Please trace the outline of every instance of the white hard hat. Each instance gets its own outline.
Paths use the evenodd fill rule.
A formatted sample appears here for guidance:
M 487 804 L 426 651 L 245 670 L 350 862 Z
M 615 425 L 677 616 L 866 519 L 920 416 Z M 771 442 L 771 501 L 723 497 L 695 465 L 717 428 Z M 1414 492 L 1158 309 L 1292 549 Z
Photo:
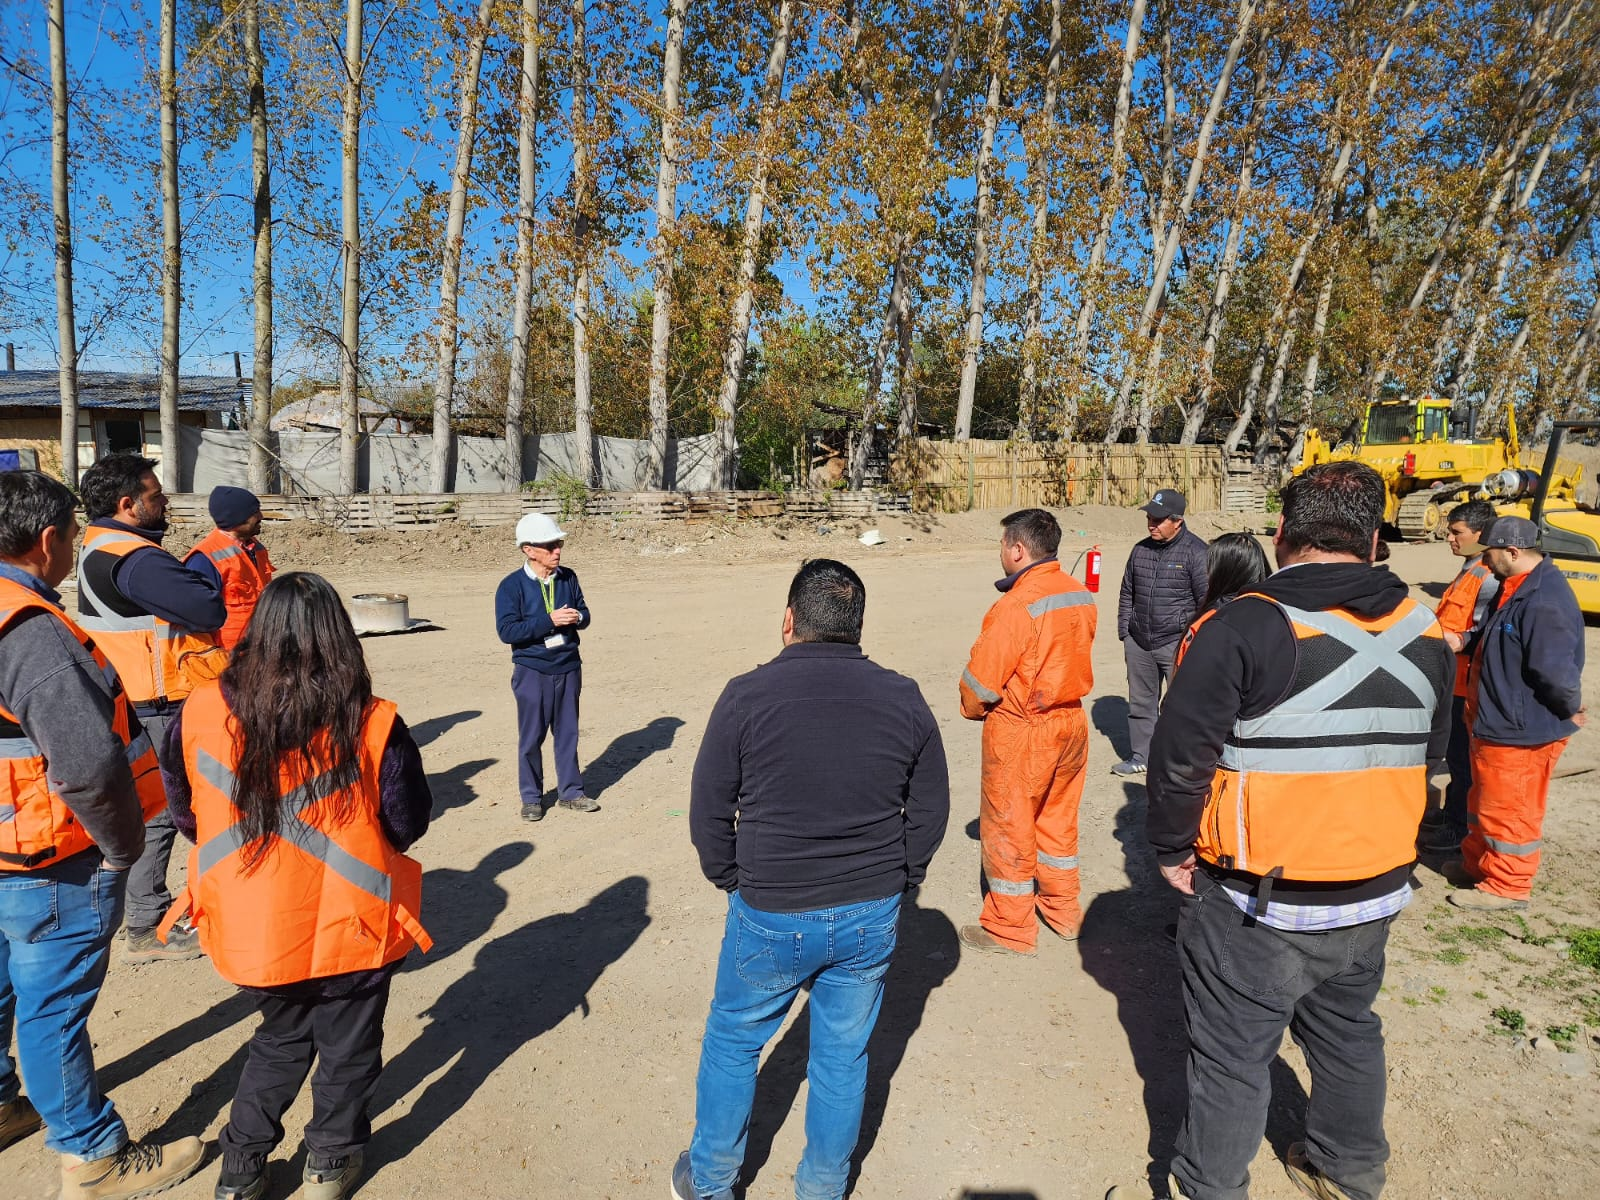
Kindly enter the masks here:
M 532 544 L 539 545 L 563 541 L 567 535 L 548 514 L 535 512 L 526 514 L 517 522 L 516 535 L 518 545 Z

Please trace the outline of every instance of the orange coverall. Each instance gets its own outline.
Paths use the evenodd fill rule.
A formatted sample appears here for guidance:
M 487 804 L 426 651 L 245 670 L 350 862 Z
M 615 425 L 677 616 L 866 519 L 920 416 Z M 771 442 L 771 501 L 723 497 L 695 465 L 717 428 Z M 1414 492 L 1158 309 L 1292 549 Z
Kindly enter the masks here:
M 1097 615 L 1093 596 L 1052 558 L 1024 569 L 987 613 L 959 687 L 962 715 L 983 722 L 980 825 L 983 870 L 988 886 L 979 923 L 989 933 L 1012 950 L 1031 951 L 1038 937 L 1035 913 L 1057 932 L 1072 938 L 1079 930 L 1078 815 L 1087 762 L 1088 731 L 1081 700 L 1092 688 L 1091 653 Z

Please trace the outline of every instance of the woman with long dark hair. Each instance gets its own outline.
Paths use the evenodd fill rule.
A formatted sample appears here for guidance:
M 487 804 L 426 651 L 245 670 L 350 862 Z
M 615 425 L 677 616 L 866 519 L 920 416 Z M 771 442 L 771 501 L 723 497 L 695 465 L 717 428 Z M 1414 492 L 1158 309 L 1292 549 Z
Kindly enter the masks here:
M 381 1070 L 382 1023 L 392 976 L 411 946 L 431 944 L 419 923 L 421 867 L 403 853 L 427 828 L 433 802 L 416 744 L 390 702 L 375 697 L 360 644 L 335 590 L 319 575 L 293 571 L 268 584 L 225 672 L 193 692 L 162 746 L 163 775 L 175 824 L 197 847 L 191 852 L 187 890 L 168 918 L 169 925 L 186 906 L 220 975 L 257 995 L 262 1013 L 220 1142 L 223 1155 L 215 1200 L 256 1200 L 266 1191 L 266 1162 L 283 1137 L 282 1118 L 317 1060 L 302 1193 L 310 1200 L 343 1200 L 359 1177 L 370 1128 L 367 1110 Z
M 1181 639 L 1175 658 L 1175 667 L 1181 660 L 1199 628 L 1220 608 L 1237 596 L 1258 586 L 1271 574 L 1266 554 L 1255 535 L 1243 532 L 1222 533 L 1207 545 L 1208 588 L 1200 612 Z

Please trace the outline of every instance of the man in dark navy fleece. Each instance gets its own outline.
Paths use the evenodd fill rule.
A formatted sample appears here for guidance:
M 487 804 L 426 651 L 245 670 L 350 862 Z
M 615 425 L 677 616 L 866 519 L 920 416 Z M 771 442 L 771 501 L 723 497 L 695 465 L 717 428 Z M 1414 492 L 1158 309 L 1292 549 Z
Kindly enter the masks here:
M 947 766 L 937 725 L 915 682 L 869 661 L 859 647 L 865 604 L 864 586 L 851 568 L 827 559 L 804 564 L 791 584 L 781 632 L 785 648 L 775 660 L 729 682 L 711 715 L 694 770 L 689 821 L 705 877 L 731 895 L 698 1076 L 695 1137 L 672 1173 L 677 1200 L 731 1200 L 743 1161 L 761 1049 L 777 1030 L 801 987 L 809 985 L 811 1039 L 805 1151 L 796 1174 L 796 1200 L 841 1200 L 860 1126 L 867 1072 L 866 1048 L 882 1002 L 884 976 L 895 946 L 900 897 L 920 884 L 945 831 L 949 810 Z

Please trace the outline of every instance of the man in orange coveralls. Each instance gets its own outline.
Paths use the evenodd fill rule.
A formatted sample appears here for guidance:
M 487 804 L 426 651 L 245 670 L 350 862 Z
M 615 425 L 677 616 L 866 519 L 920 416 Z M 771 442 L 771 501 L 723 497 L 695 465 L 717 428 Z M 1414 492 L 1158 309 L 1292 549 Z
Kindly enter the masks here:
M 1077 859 L 1079 810 L 1087 761 L 1087 724 L 1081 702 L 1092 686 L 1091 649 L 1097 621 L 1094 597 L 1060 566 L 1056 556 L 1061 534 L 1056 518 L 1042 509 L 1024 509 L 1002 519 L 1001 562 L 1005 577 L 994 585 L 1003 595 L 989 610 L 959 685 L 962 716 L 983 721 L 980 835 L 986 891 L 979 924 L 962 927 L 959 940 L 974 950 L 1035 955 L 1038 919 L 1063 939 L 1076 939 L 1082 920 Z

